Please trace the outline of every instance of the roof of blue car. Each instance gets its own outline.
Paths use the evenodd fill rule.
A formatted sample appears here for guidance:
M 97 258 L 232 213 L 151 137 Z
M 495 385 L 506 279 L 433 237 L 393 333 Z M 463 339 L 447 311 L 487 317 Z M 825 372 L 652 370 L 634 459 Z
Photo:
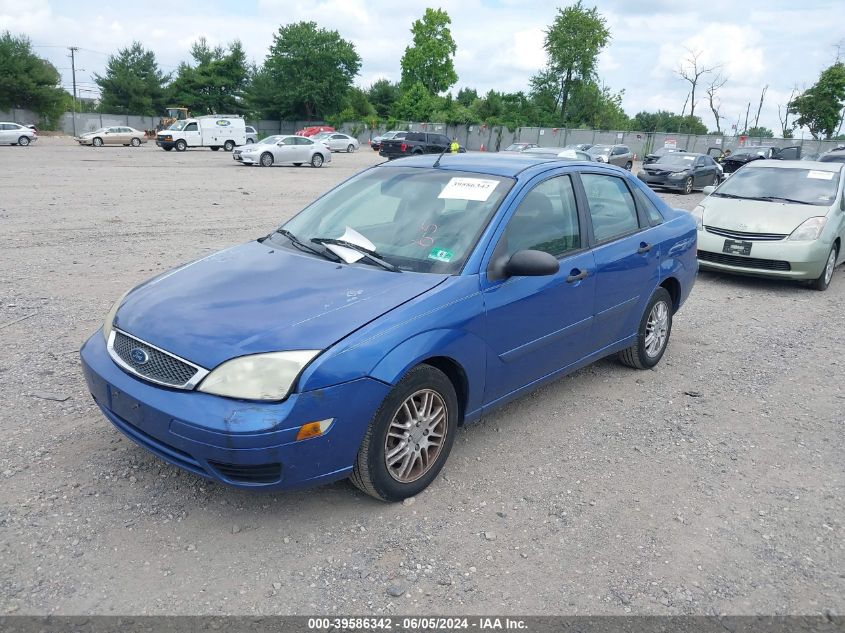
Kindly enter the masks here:
M 532 167 L 545 164 L 566 165 L 586 165 L 592 167 L 600 166 L 600 163 L 583 161 L 577 161 L 532 155 L 487 153 L 479 152 L 470 152 L 455 154 L 442 154 L 438 167 L 445 170 L 473 172 L 506 177 L 515 177 L 520 173 Z M 438 158 L 438 154 L 427 154 L 394 160 L 380 164 L 384 165 L 423 168 L 429 168 L 433 167 Z

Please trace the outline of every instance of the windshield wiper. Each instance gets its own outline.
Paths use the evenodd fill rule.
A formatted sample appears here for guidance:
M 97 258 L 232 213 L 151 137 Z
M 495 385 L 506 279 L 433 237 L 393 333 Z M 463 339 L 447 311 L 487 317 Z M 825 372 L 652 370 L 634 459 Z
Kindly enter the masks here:
M 784 202 L 800 204 L 811 205 L 812 203 L 803 200 L 799 200 L 785 197 L 773 196 L 763 196 L 761 197 L 754 198 L 755 200 L 772 201 L 780 201 Z
M 332 238 L 318 238 L 311 238 L 311 242 L 318 244 L 327 244 L 345 247 L 360 253 L 376 264 L 389 271 L 394 272 L 402 272 L 401 269 L 387 261 L 375 251 L 345 240 Z
M 720 197 L 724 197 L 734 199 L 754 199 L 756 198 L 751 198 L 728 193 L 720 192 L 717 191 L 710 195 Z
M 319 250 L 300 240 L 290 231 L 279 227 L 275 232 L 280 234 L 289 239 L 293 245 L 302 250 L 318 255 L 335 262 L 340 261 L 340 258 L 334 253 L 325 249 Z

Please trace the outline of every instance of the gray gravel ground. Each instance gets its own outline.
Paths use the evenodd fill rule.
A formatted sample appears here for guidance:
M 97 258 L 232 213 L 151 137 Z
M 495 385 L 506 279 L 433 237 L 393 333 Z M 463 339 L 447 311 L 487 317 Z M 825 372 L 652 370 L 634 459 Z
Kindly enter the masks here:
M 164 269 L 218 249 L 265 234 L 319 193 L 379 159 L 371 150 L 339 155 L 325 168 L 239 168 L 227 153 L 202 150 L 166 153 L 154 147 L 85 149 L 65 139 L 43 138 L 30 148 L 0 147 L 0 403 L 0 613 L 123 614 L 487 613 L 556 614 L 767 614 L 845 612 L 843 365 L 845 271 L 839 270 L 826 294 L 795 285 L 703 273 L 677 320 L 667 355 L 655 370 L 638 373 L 607 359 L 531 394 L 461 432 L 441 478 L 412 503 L 385 505 L 363 495 L 346 482 L 310 491 L 267 495 L 231 490 L 179 471 L 125 440 L 97 411 L 82 380 L 77 350 L 122 291 Z M 702 197 L 666 195 L 672 204 L 689 209 Z

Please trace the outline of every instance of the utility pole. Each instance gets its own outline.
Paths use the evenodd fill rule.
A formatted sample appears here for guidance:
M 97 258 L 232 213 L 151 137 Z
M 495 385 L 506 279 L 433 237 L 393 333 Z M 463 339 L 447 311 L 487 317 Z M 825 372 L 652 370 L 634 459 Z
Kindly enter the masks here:
M 76 122 L 75 120 L 77 95 L 75 70 L 75 52 L 78 51 L 78 47 L 70 46 L 69 49 L 71 53 L 72 73 L 73 95 L 72 124 L 74 137 L 76 137 Z

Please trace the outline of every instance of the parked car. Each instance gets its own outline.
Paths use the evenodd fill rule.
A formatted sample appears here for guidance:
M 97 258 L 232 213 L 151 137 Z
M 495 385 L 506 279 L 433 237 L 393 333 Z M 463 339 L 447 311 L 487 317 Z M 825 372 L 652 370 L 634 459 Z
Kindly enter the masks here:
M 24 146 L 28 146 L 29 144 L 38 140 L 37 133 L 38 132 L 29 127 L 12 122 L 0 122 L 0 144 L 6 144 Z
M 348 477 L 367 494 L 394 502 L 418 494 L 437 478 L 461 426 L 543 384 L 614 353 L 626 364 L 643 369 L 656 367 L 668 346 L 674 316 L 689 294 L 696 278 L 696 226 L 690 213 L 672 209 L 630 175 L 608 166 L 479 154 L 410 157 L 377 165 L 338 185 L 269 235 L 206 257 L 143 283 L 116 301 L 102 327 L 81 347 L 82 366 L 89 390 L 107 419 L 131 440 L 173 465 L 219 482 L 253 490 L 312 486 Z
M 452 142 L 445 134 L 421 132 L 407 132 L 403 139 L 394 138 L 382 141 L 381 148 L 379 154 L 384 157 L 391 159 L 414 155 L 433 153 L 441 153 L 448 150 Z M 458 152 L 465 153 L 466 149 L 461 145 Z
M 331 152 L 324 144 L 307 137 L 292 135 L 274 135 L 261 140 L 257 144 L 236 148 L 233 152 L 232 156 L 234 160 L 244 165 L 258 165 L 265 167 L 281 164 L 291 164 L 298 166 L 308 163 L 313 167 L 319 168 L 325 163 L 331 162 Z
M 570 144 L 563 147 L 566 149 L 574 149 L 580 151 L 588 152 L 594 145 L 590 143 L 579 143 L 577 144 Z
M 629 171 L 633 168 L 633 154 L 627 146 L 621 145 L 593 145 L 587 152 L 595 161 L 607 163 L 619 166 Z
M 663 155 L 654 162 L 644 166 L 636 176 L 652 188 L 674 189 L 689 195 L 693 190 L 712 185 L 718 185 L 721 177 L 721 170 L 712 157 L 704 154 L 681 152 L 672 152 Z
M 536 147 L 524 150 L 523 154 L 534 156 L 544 156 L 574 160 L 592 161 L 592 157 L 586 152 L 565 148 Z
M 228 152 L 239 146 L 246 145 L 246 126 L 243 118 L 238 115 L 207 115 L 178 121 L 165 130 L 159 131 L 156 137 L 156 144 L 167 152 L 175 148 L 179 153 L 190 147 L 207 147 L 214 151 L 218 151 L 221 147 Z
M 405 138 L 407 131 L 388 131 L 381 135 L 376 136 L 371 139 L 370 144 L 371 148 L 375 151 L 379 151 L 383 140 L 397 139 L 401 139 Z
M 346 134 L 340 133 L 333 133 L 325 138 L 320 139 L 330 150 L 339 152 L 342 151 L 349 153 L 356 151 L 360 146 L 359 142 L 356 138 Z
M 120 145 L 137 147 L 144 143 L 148 140 L 145 132 L 130 127 L 122 126 L 112 126 L 100 128 L 92 132 L 84 133 L 74 138 L 80 145 L 99 147 L 106 145 Z
M 733 173 L 743 166 L 753 161 L 760 160 L 774 159 L 785 160 L 798 160 L 801 156 L 801 146 L 793 146 L 781 148 L 769 146 L 748 146 L 733 149 L 730 155 L 721 157 L 721 163 L 725 174 L 729 175 Z
M 311 126 L 303 128 L 294 133 L 298 136 L 311 137 L 322 132 L 334 132 L 336 131 L 334 127 L 326 125 L 322 125 L 320 126 Z
M 246 144 L 255 144 L 258 139 L 258 132 L 255 127 L 249 126 L 245 126 Z
M 829 286 L 835 267 L 845 255 L 845 194 L 842 187 L 845 182 L 845 164 L 825 162 L 759 160 L 748 164 L 715 189 L 704 188 L 710 194 L 692 211 L 698 227 L 698 260 L 702 268 L 748 275 L 809 281 L 815 289 L 824 290 Z
M 518 143 L 513 143 L 500 152 L 503 153 L 519 153 L 529 149 L 540 147 L 537 144 L 524 142 L 516 142 Z
M 845 163 L 845 147 L 837 147 L 825 153 L 818 158 L 822 162 L 834 162 Z
M 680 152 L 686 152 L 686 150 L 681 148 L 665 147 L 661 147 L 647 154 L 643 158 L 643 165 L 645 165 L 656 162 L 661 157 L 671 153 Z

